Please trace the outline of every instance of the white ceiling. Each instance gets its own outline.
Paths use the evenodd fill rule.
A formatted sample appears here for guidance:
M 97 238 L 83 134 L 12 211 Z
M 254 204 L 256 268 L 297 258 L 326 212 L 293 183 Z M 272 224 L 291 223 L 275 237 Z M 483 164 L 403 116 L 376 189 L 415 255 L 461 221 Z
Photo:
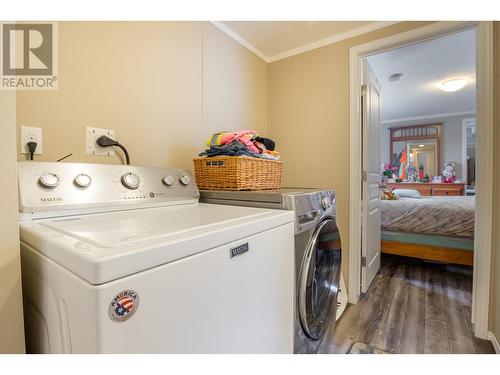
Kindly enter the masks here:
M 268 61 L 275 61 L 292 55 L 298 53 L 340 40 L 359 35 L 394 23 L 396 22 L 369 22 L 361 21 L 357 22 L 345 21 L 295 21 L 291 22 L 285 21 L 226 21 L 217 23 L 221 26 L 230 29 L 236 37 L 242 39 L 253 48 L 254 52 Z
M 445 114 L 460 114 L 471 113 L 475 111 L 475 34 L 473 30 L 469 30 L 426 42 L 390 51 L 369 57 L 368 61 L 381 85 L 381 121 L 386 122 L 394 122 L 422 118 L 441 117 Z M 445 79 L 463 77 L 469 79 L 470 83 L 464 88 L 456 92 L 444 92 L 436 86 Z M 391 82 L 387 78 L 394 73 L 404 73 L 399 81 Z

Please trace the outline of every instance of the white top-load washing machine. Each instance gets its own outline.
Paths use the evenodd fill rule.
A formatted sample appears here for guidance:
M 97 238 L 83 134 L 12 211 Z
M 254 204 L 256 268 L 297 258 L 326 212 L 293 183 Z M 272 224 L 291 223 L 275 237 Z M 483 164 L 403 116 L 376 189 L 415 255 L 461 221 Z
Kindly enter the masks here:
M 198 191 L 189 172 L 178 169 L 92 164 L 26 162 L 18 165 L 22 270 L 27 352 L 51 353 L 291 353 L 293 349 L 294 240 L 293 213 L 277 210 L 200 204 Z
M 347 300 L 341 274 L 341 244 L 340 235 L 336 222 L 335 192 L 331 190 L 295 188 L 273 191 L 201 191 L 200 201 L 205 203 L 235 205 L 246 207 L 261 207 L 293 211 L 295 218 L 295 255 L 296 275 L 295 332 L 294 353 L 313 353 L 317 352 L 327 331 L 334 333 L 336 314 L 340 315 L 347 304 Z

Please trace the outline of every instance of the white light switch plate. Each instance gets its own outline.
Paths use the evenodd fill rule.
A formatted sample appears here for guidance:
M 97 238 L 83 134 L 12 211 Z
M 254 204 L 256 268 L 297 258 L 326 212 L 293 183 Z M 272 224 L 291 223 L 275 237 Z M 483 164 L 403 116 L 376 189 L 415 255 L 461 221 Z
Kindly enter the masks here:
M 96 141 L 100 136 L 105 135 L 114 140 L 115 138 L 115 130 L 89 127 L 85 127 L 86 143 L 86 154 L 89 155 L 104 156 L 113 157 L 115 154 L 113 147 L 102 147 L 97 145 Z
M 34 127 L 20 126 L 20 147 L 21 153 L 25 154 L 29 154 L 29 150 L 27 144 L 27 143 L 32 141 L 37 143 L 37 145 L 34 154 L 37 155 L 42 155 L 43 150 L 42 137 L 42 128 Z

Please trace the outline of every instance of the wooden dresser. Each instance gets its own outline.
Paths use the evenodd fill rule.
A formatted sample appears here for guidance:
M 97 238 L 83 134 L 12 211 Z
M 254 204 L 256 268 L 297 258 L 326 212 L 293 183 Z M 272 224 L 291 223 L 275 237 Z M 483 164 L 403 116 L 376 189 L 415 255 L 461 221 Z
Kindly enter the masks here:
M 387 183 L 387 187 L 390 189 L 408 189 L 417 190 L 423 196 L 454 196 L 465 195 L 465 183 Z

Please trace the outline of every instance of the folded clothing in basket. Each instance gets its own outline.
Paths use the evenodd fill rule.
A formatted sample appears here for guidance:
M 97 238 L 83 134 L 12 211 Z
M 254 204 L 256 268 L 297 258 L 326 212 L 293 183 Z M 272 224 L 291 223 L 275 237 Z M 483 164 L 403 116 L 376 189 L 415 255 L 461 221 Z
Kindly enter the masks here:
M 272 160 L 279 160 L 280 156 L 279 152 L 274 150 L 274 146 L 273 146 L 273 150 L 270 150 L 266 148 L 265 144 L 258 141 L 255 142 L 256 147 L 260 150 L 258 157 L 260 157 Z M 274 144 L 274 142 L 270 140 L 266 139 L 266 140 L 270 141 Z
M 233 142 L 219 146 L 212 146 L 207 150 L 199 154 L 201 156 L 206 156 L 210 157 L 217 156 L 254 156 L 258 154 L 250 151 L 244 144 L 239 141 L 233 141 Z
M 275 143 L 270 139 L 259 137 L 256 131 L 246 130 L 244 131 L 236 132 L 232 133 L 228 132 L 221 132 L 213 134 L 207 141 L 207 144 L 210 148 L 200 154 L 200 156 L 248 156 L 273 160 L 280 160 L 279 152 L 274 151 Z
M 245 145 L 250 151 L 255 153 L 259 153 L 259 151 L 252 141 L 258 136 L 257 131 L 248 130 L 244 130 L 237 132 L 219 132 L 214 134 L 208 139 L 206 143 L 208 147 L 217 146 L 223 146 L 231 143 L 235 141 L 238 141 Z

